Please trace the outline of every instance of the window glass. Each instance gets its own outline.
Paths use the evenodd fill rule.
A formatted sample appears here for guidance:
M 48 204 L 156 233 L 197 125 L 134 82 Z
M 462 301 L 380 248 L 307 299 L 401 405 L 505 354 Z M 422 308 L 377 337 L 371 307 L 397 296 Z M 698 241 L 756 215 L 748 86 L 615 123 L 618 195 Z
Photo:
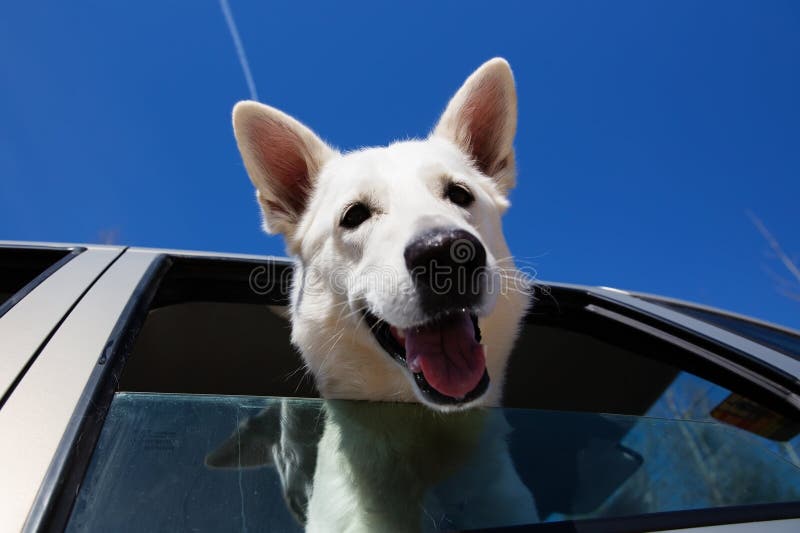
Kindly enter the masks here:
M 40 282 L 47 270 L 71 253 L 67 250 L 59 250 L 39 248 L 17 248 L 0 246 L 0 317 Z
M 786 331 L 731 316 L 669 302 L 665 302 L 657 300 L 647 300 L 691 316 L 781 352 L 794 358 L 800 360 L 800 336 L 792 334 Z
M 523 331 L 510 361 L 504 405 L 527 408 L 605 413 L 724 424 L 737 429 L 743 436 L 800 467 L 800 420 L 796 411 L 772 404 L 766 406 L 734 380 L 727 379 L 691 362 L 683 351 L 651 338 L 638 338 L 639 333 L 613 324 L 595 320 L 591 317 L 553 319 L 548 317 L 534 318 Z
M 362 511 L 346 497 L 358 494 L 378 525 L 385 518 L 416 524 L 423 531 L 463 530 L 580 518 L 606 518 L 669 511 L 800 500 L 800 470 L 730 426 L 689 420 L 528 409 L 490 409 L 444 418 L 418 405 L 197 395 L 119 393 L 113 401 L 104 430 L 74 508 L 67 531 L 300 531 L 303 520 L 337 522 Z M 334 501 L 314 501 L 315 490 L 318 498 L 338 496 Z M 334 427 L 347 437 L 333 438 Z M 420 446 L 403 446 L 403 442 L 419 442 Z

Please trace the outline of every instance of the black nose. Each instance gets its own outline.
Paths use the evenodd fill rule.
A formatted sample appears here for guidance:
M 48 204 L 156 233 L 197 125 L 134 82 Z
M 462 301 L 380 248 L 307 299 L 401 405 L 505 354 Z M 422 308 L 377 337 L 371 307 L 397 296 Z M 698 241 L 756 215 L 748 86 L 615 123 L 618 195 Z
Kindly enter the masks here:
M 423 310 L 432 314 L 456 308 L 469 307 L 478 303 L 485 276 L 486 256 L 485 249 L 476 236 L 469 232 L 461 229 L 436 229 L 417 236 L 407 245 L 404 254 L 405 262 L 420 297 Z

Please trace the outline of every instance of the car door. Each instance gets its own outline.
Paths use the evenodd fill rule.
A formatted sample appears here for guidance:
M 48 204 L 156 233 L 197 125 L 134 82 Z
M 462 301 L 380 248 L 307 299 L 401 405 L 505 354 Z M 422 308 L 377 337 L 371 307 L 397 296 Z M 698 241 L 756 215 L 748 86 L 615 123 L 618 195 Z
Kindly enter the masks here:
M 0 512 L 11 530 L 59 531 L 65 527 L 157 528 L 173 522 L 177 508 L 183 520 L 214 518 L 230 525 L 246 518 L 241 509 L 278 509 L 283 500 L 265 500 L 265 491 L 274 480 L 270 473 L 254 474 L 259 480 L 250 495 L 240 490 L 220 490 L 216 480 L 233 478 L 206 472 L 201 456 L 190 461 L 184 475 L 162 470 L 180 464 L 188 443 L 181 432 L 195 431 L 192 444 L 214 440 L 208 435 L 231 430 L 215 426 L 222 420 L 235 428 L 241 420 L 219 415 L 203 418 L 209 400 L 249 396 L 312 397 L 316 394 L 289 342 L 285 312 L 292 265 L 283 259 L 127 249 L 92 286 L 45 345 L 0 412 L 0 468 L 5 474 L 1 482 L 9 495 L 0 502 Z M 590 287 L 539 284 L 508 373 L 506 404 L 522 409 L 505 413 L 511 422 L 520 424 L 511 450 L 526 485 L 535 493 L 540 515 L 567 527 L 574 521 L 589 531 L 654 530 L 725 523 L 796 518 L 800 509 L 791 496 L 800 462 L 794 448 L 800 441 L 790 430 L 798 415 L 798 384 L 792 363 L 745 342 L 652 308 L 628 295 Z M 658 445 L 658 430 L 670 433 L 690 450 L 703 428 L 711 428 L 715 438 L 734 427 L 738 448 L 718 450 L 714 458 L 734 453 L 730 468 L 754 456 L 788 475 L 778 502 L 756 491 L 728 493 L 711 483 L 720 500 L 701 509 L 650 506 L 638 500 L 621 511 L 608 510 L 608 501 L 627 491 L 628 503 L 644 492 L 631 485 L 651 457 L 622 442 L 634 427 Z M 115 429 L 120 426 L 118 404 L 135 405 L 139 393 L 155 408 L 138 412 L 132 437 L 103 432 L 108 410 L 115 412 Z M 742 404 L 776 423 L 761 435 L 715 417 L 714 413 L 726 415 Z M 140 460 L 133 476 L 104 475 L 121 467 L 109 461 L 108 446 Z M 187 416 L 166 427 L 158 398 L 183 398 Z M 534 419 L 555 421 L 547 427 L 549 441 L 524 425 Z M 673 406 L 683 389 L 703 399 L 684 406 Z M 150 455 L 162 458 L 152 476 L 143 475 Z M 279 523 L 289 528 L 291 516 L 284 511 Z M 141 519 L 117 523 L 131 512 Z M 183 493 L 192 489 L 192 510 Z M 618 465 L 611 474 L 602 469 L 606 464 Z M 203 397 L 206 408 L 191 403 Z M 682 490 L 675 479 L 671 490 Z

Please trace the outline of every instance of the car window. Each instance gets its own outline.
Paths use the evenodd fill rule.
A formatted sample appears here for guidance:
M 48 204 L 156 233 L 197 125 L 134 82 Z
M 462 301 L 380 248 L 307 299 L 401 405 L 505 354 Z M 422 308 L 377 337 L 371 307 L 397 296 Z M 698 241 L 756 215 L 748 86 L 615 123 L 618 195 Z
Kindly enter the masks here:
M 17 302 L 29 292 L 46 277 L 61 265 L 71 256 L 71 250 L 45 248 L 0 246 L 0 317 L 4 314 Z
M 412 509 L 422 531 L 458 531 L 573 519 L 608 518 L 672 511 L 795 501 L 800 499 L 800 470 L 729 426 L 687 420 L 530 409 L 489 409 L 468 420 L 476 435 L 469 440 L 477 451 L 436 472 L 419 499 L 424 510 Z M 121 393 L 114 399 L 101 437 L 72 514 L 67 531 L 302 531 L 302 520 L 310 518 L 307 489 L 315 486 L 315 476 L 331 475 L 325 469 L 301 468 L 304 459 L 296 450 L 306 449 L 315 434 L 319 457 L 341 451 L 322 436 L 327 418 L 356 412 L 368 418 L 416 420 L 416 425 L 382 427 L 394 439 L 425 439 L 421 421 L 431 414 L 424 407 L 399 404 L 222 396 Z M 511 427 L 508 440 L 518 479 L 487 477 L 486 462 L 492 463 L 491 442 L 505 422 Z M 394 471 L 377 461 L 370 468 L 387 468 L 372 477 L 386 476 L 386 486 L 378 485 L 389 505 L 402 505 L 404 486 L 392 486 Z M 534 502 L 528 515 L 488 496 L 490 483 L 504 483 L 503 496 L 509 500 L 524 497 Z M 442 462 L 460 453 L 465 441 L 454 440 L 441 447 L 426 451 Z M 276 451 L 288 441 L 283 420 L 291 419 L 293 433 L 306 435 L 306 440 L 287 444 L 295 449 Z M 403 464 L 416 457 L 403 448 L 385 447 L 393 462 Z M 377 432 L 360 445 L 382 448 L 386 444 Z M 368 478 L 351 474 L 369 488 Z M 324 519 L 335 520 L 335 509 Z M 361 451 L 364 462 L 370 453 Z
M 793 334 L 788 331 L 771 327 L 766 325 L 750 321 L 726 314 L 716 313 L 712 311 L 671 302 L 652 299 L 647 300 L 688 315 L 749 339 L 790 356 L 800 361 L 800 336 Z
M 724 377 L 690 359 L 684 351 L 618 325 L 585 317 L 580 319 L 546 315 L 536 317 L 534 310 L 518 341 L 509 366 L 504 405 L 514 407 L 616 414 L 725 424 L 738 428 L 767 449 L 800 467 L 800 420 L 793 409 L 769 402 L 766 398 L 752 399 L 755 391 L 744 388 L 737 380 Z
M 172 265 L 162 280 L 144 319 L 141 330 L 136 337 L 119 383 L 119 390 L 137 392 L 298 396 L 316 396 L 311 379 L 303 372 L 301 359 L 289 343 L 289 324 L 285 316 L 289 265 L 282 263 L 255 263 L 244 261 L 223 261 L 215 259 L 174 258 Z M 266 278 L 276 280 L 274 286 L 260 285 Z
M 499 432 L 506 436 L 512 474 L 512 492 L 530 494 L 536 515 L 477 516 L 482 491 L 476 488 L 456 502 L 446 496 L 455 487 L 488 487 L 483 464 L 466 458 L 425 486 L 426 529 L 445 530 L 503 526 L 527 522 L 639 516 L 660 512 L 796 501 L 800 498 L 797 411 L 734 375 L 698 359 L 695 354 L 586 310 L 585 304 L 567 289 L 537 299 L 524 325 L 508 370 L 504 409 L 484 410 L 484 418 L 458 426 L 477 445 Z M 351 410 L 379 409 L 379 420 L 396 420 L 391 431 L 411 431 L 399 437 L 414 441 L 419 420 L 428 416 L 420 406 L 319 401 L 289 338 L 289 326 L 285 317 L 290 270 L 286 263 L 172 257 L 170 269 L 156 282 L 148 305 L 118 360 L 126 362 L 115 375 L 116 390 L 69 519 L 70 530 L 169 530 L 270 529 L 291 530 L 301 528 L 314 470 L 294 478 L 286 465 L 301 462 L 304 455 L 273 434 L 285 420 L 300 420 L 291 427 L 305 436 L 296 442 L 313 445 L 315 459 L 326 419 Z

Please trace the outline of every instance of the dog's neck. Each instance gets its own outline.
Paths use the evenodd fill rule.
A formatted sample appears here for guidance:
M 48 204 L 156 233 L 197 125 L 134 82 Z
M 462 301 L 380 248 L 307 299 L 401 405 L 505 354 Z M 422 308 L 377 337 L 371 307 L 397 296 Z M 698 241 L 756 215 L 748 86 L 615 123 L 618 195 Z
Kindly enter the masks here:
M 312 500 L 308 515 L 307 531 L 323 530 L 382 531 L 419 531 L 423 518 L 424 502 L 428 489 L 460 469 L 476 451 L 487 413 L 477 409 L 447 414 L 438 413 L 418 404 L 384 404 L 369 402 L 345 402 L 327 401 L 326 406 L 328 421 L 320 445 Z M 341 530 L 330 520 L 341 520 Z

